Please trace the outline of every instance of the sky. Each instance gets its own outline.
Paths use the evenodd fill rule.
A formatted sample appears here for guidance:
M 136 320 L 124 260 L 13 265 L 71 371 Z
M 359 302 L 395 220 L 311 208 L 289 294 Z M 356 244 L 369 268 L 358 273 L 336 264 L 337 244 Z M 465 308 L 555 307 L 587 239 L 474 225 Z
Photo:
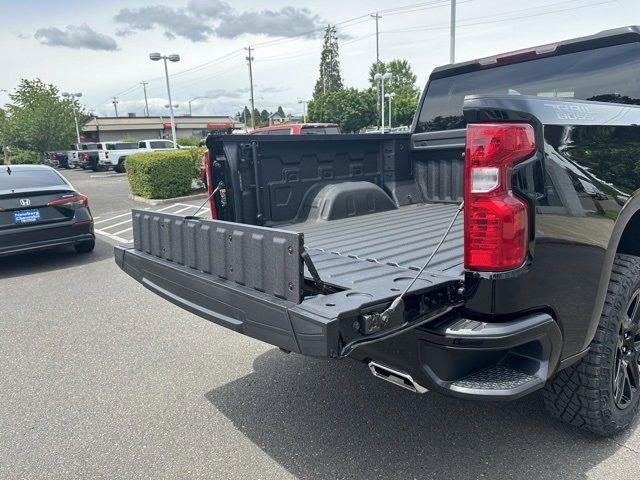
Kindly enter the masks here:
M 0 70 L 0 105 L 8 101 L 7 91 L 14 89 L 21 78 L 39 78 L 58 87 L 61 91 L 82 92 L 81 105 L 102 116 L 115 114 L 110 97 L 117 96 L 119 114 L 144 114 L 143 81 L 148 82 L 147 90 L 151 114 L 166 114 L 168 101 L 162 62 L 152 62 L 147 55 L 152 52 L 180 55 L 181 61 L 169 64 L 172 99 L 178 105 L 177 114 L 188 114 L 188 101 L 192 98 L 193 115 L 234 114 L 249 102 L 249 79 L 245 47 L 255 47 L 253 69 L 256 108 L 274 111 L 280 104 L 287 113 L 301 113 L 300 99 L 310 99 L 318 75 L 323 25 L 338 24 L 341 70 L 345 86 L 366 88 L 369 68 L 376 58 L 375 20 L 368 15 L 380 11 L 380 60 L 408 59 L 423 88 L 433 67 L 449 63 L 449 32 L 450 4 L 448 0 L 399 0 L 394 2 L 373 0 L 272 0 L 268 2 L 255 0 L 113 0 L 109 2 L 92 0 L 0 0 L 2 62 Z M 640 0 L 457 0 L 456 61 L 463 61 L 580 36 L 626 25 L 640 24 Z

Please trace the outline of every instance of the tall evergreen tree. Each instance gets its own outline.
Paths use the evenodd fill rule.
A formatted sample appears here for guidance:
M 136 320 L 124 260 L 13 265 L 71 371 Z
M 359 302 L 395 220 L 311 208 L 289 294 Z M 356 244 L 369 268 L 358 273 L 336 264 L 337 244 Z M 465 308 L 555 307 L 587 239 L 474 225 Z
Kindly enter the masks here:
M 325 30 L 323 47 L 320 60 L 319 77 L 316 83 L 313 96 L 315 100 L 325 93 L 335 92 L 343 89 L 343 84 L 340 71 L 339 50 L 337 32 L 336 27 L 328 24 Z

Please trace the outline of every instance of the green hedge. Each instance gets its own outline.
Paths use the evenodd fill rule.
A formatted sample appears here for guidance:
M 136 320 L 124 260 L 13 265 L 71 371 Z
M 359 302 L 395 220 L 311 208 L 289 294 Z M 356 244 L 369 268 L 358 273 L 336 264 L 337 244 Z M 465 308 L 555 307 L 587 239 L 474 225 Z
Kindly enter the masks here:
M 43 162 L 43 156 L 40 152 L 28 150 L 14 150 L 10 152 L 10 158 L 11 164 L 39 164 Z
M 128 156 L 125 161 L 125 166 L 129 183 L 133 194 L 150 199 L 162 199 L 183 196 L 191 192 L 193 179 L 198 179 L 203 149 L 181 149 L 151 152 L 141 152 Z

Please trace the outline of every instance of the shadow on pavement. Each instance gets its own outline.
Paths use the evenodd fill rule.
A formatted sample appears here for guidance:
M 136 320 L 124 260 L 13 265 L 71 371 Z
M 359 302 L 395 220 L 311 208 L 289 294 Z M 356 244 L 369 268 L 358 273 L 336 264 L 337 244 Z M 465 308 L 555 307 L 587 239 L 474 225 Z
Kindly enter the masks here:
M 113 247 L 100 239 L 96 239 L 96 246 L 93 252 L 86 254 L 77 254 L 72 246 L 67 246 L 15 255 L 4 257 L 0 257 L 0 279 L 9 278 L 55 270 L 61 270 L 100 261 L 113 256 Z
M 419 396 L 372 378 L 364 365 L 349 361 L 330 361 L 283 354 L 277 350 L 270 350 L 254 360 L 254 373 L 206 393 L 206 398 L 255 444 L 295 476 L 305 479 L 328 478 L 394 479 L 419 478 L 473 479 L 480 478 L 572 479 L 585 477 L 588 471 L 621 448 L 612 440 L 598 439 L 552 420 L 544 412 L 540 396 L 536 394 L 512 403 L 491 403 L 462 401 L 431 393 Z

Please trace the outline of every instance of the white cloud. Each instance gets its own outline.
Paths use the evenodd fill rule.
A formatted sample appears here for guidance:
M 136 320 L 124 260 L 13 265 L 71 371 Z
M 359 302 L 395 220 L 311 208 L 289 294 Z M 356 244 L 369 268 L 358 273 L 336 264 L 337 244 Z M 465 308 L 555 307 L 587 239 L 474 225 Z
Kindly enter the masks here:
M 116 41 L 110 36 L 96 32 L 86 24 L 82 24 L 78 26 L 72 25 L 67 26 L 64 31 L 56 27 L 39 28 L 33 36 L 41 43 L 50 46 L 61 46 L 76 49 L 84 49 L 113 51 L 119 49 Z

